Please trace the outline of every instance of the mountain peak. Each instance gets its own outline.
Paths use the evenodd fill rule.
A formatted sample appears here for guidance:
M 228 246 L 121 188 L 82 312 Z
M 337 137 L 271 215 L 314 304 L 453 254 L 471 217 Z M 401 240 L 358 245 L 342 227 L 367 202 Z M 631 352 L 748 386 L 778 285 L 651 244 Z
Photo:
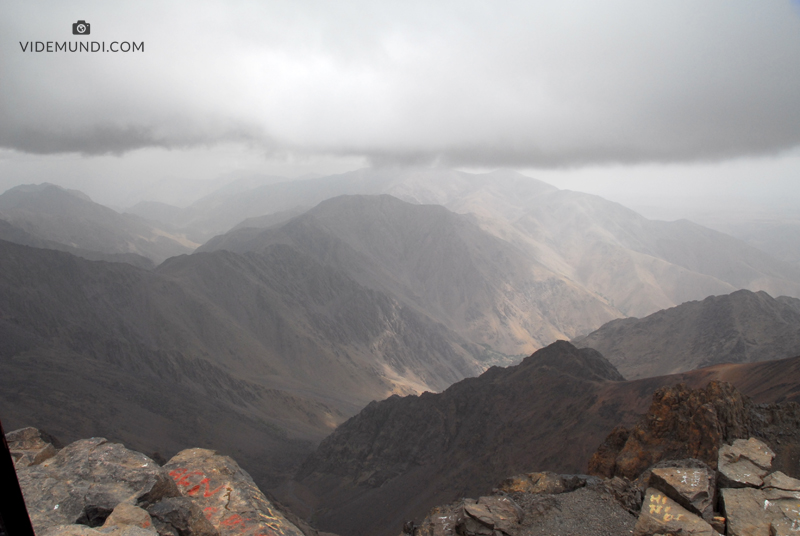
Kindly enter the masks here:
M 521 367 L 546 367 L 558 370 L 575 377 L 595 381 L 624 381 L 625 379 L 615 367 L 599 352 L 591 348 L 579 348 L 564 340 L 559 340 L 539 350 L 523 360 Z

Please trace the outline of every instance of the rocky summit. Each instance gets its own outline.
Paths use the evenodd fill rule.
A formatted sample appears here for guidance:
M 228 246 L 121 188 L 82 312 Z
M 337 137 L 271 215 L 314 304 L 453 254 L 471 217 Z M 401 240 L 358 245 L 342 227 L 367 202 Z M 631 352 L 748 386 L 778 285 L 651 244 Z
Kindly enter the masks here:
M 774 464 L 780 457 L 769 445 L 797 447 L 798 426 L 781 419 L 796 414 L 797 404 L 757 406 L 728 384 L 712 383 L 704 389 L 690 390 L 681 385 L 655 393 L 651 410 L 627 436 L 635 441 L 623 445 L 626 455 L 617 454 L 619 465 L 605 466 L 606 476 L 562 475 L 547 472 L 520 474 L 501 481 L 490 494 L 476 499 L 462 499 L 448 505 L 434 508 L 421 523 L 407 522 L 401 533 L 406 536 L 500 536 L 561 535 L 604 536 L 631 534 L 635 536 L 686 535 L 770 536 L 796 533 L 800 528 L 800 481 L 775 468 Z M 622 432 L 616 430 L 593 458 L 593 463 L 608 457 L 610 443 L 617 444 Z M 751 431 L 762 437 L 726 439 Z M 800 470 L 795 460 L 787 460 L 785 449 L 782 454 L 795 473 Z M 702 415 L 695 422 L 685 417 L 693 413 Z M 690 453 L 706 460 L 678 457 Z M 676 441 L 680 436 L 685 442 L 681 448 Z M 624 476 L 608 473 L 627 472 Z M 597 471 L 597 463 L 589 469 Z
M 589 461 L 589 473 L 598 475 L 638 478 L 649 466 L 663 459 L 688 457 L 700 459 L 716 469 L 720 450 L 726 442 L 755 435 L 765 439 L 775 448 L 778 455 L 776 466 L 782 470 L 797 473 L 800 456 L 800 405 L 794 402 L 785 402 L 777 404 L 756 404 L 729 383 L 713 381 L 702 389 L 690 389 L 685 384 L 657 389 L 653 396 L 653 401 L 646 415 L 633 428 L 616 427 Z
M 11 432 L 6 436 L 34 530 L 39 536 L 289 536 L 317 536 L 317 532 L 305 526 L 305 533 L 278 510 L 257 487 L 250 476 L 231 458 L 206 449 L 189 449 L 178 453 L 163 467 L 149 457 L 102 438 L 79 440 L 56 452 L 54 444 L 45 442 L 46 435 L 32 428 Z

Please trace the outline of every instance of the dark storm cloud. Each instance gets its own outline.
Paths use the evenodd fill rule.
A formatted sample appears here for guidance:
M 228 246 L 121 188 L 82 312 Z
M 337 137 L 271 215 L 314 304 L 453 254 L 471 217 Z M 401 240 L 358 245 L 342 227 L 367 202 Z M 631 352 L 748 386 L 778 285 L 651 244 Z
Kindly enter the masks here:
M 800 18 L 796 1 L 742 2 L 717 0 L 698 2 L 578 1 L 552 2 L 335 2 L 147 2 L 123 5 L 87 1 L 74 3 L 16 2 L 1 19 L 0 146 L 35 153 L 78 152 L 88 154 L 117 153 L 147 147 L 187 147 L 235 141 L 256 145 L 267 151 L 363 156 L 375 163 L 430 163 L 496 166 L 554 166 L 617 162 L 714 160 L 777 153 L 800 145 Z M 18 41 L 73 39 L 67 29 L 79 17 L 92 23 L 92 39 L 145 41 L 144 53 L 114 54 L 22 53 Z

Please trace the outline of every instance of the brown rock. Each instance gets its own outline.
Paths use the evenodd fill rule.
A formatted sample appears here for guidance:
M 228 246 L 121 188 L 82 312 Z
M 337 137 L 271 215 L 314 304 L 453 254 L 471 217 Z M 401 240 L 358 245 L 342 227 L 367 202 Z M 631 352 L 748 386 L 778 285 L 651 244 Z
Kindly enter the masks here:
M 640 516 L 634 529 L 634 536 L 649 536 L 670 534 L 714 536 L 719 536 L 718 532 L 713 529 L 709 523 L 688 511 L 659 491 L 648 487 Z
M 572 491 L 587 484 L 586 480 L 576 475 L 561 475 L 550 472 L 541 472 L 539 473 L 532 473 L 514 476 L 503 481 L 498 487 L 499 491 L 507 493 L 538 493 L 555 494 Z
M 490 529 L 496 529 L 506 534 L 511 534 L 522 520 L 523 516 L 522 510 L 513 500 L 508 497 L 501 497 L 491 496 L 489 497 L 482 497 L 478 499 L 477 503 L 471 504 L 465 501 L 464 510 L 471 517 L 479 521 Z
M 28 427 L 6 433 L 6 439 L 8 443 L 11 454 L 14 459 L 16 469 L 39 464 L 55 455 L 57 451 L 55 447 L 49 440 L 49 436 L 32 427 Z
M 166 496 L 178 495 L 178 490 L 167 472 L 145 455 L 127 449 L 122 445 L 111 443 L 101 437 L 74 442 L 41 464 L 23 468 L 18 471 L 18 476 L 34 529 L 38 532 L 54 526 L 81 523 L 91 526 L 101 526 L 119 503 L 124 502 L 145 506 Z
M 768 475 L 763 478 L 763 488 L 774 488 L 782 490 L 796 491 L 800 491 L 800 480 L 790 477 L 779 471 L 777 471 Z
M 775 454 L 766 444 L 754 438 L 746 440 L 741 439 L 734 441 L 732 445 L 725 445 L 719 449 L 718 468 L 720 475 L 720 485 L 726 487 L 741 487 L 745 486 L 760 487 L 763 483 L 762 478 L 768 473 Z
M 649 487 L 657 489 L 689 511 L 700 516 L 709 523 L 712 521 L 716 496 L 715 489 L 716 474 L 709 468 L 682 467 L 678 468 L 656 468 L 652 469 L 649 480 Z
M 84 525 L 74 524 L 51 527 L 43 532 L 41 536 L 155 536 L 156 532 L 133 525 L 114 526 L 98 530 Z
M 611 432 L 590 459 L 588 466 L 588 473 L 594 475 L 606 478 L 614 477 L 617 457 L 624 447 L 630 435 L 630 431 L 622 426 L 617 426 Z
M 630 513 L 635 516 L 638 516 L 642 506 L 643 497 L 642 490 L 636 485 L 627 479 L 620 477 L 614 477 L 605 481 L 603 485 L 608 492 Z
M 207 519 L 222 536 L 233 535 L 255 535 L 262 533 L 278 536 L 303 536 L 301 531 L 275 509 L 255 484 L 249 474 L 242 470 L 234 460 L 208 449 L 186 449 L 173 457 L 164 468 L 174 480 L 183 496 L 190 497 L 203 511 Z
M 148 512 L 138 507 L 128 503 L 120 503 L 111 513 L 103 525 L 104 528 L 116 526 L 120 527 L 128 525 L 138 526 L 156 533 L 151 517 Z
M 684 384 L 658 389 L 653 396 L 653 401 L 647 414 L 630 432 L 625 444 L 615 457 L 611 474 L 634 479 L 646 469 L 658 461 L 664 459 L 696 458 L 716 469 L 719 448 L 726 439 L 747 436 L 750 426 L 749 407 L 751 402 L 729 383 L 713 381 L 703 389 L 690 390 Z M 609 474 L 610 460 L 613 455 L 613 443 L 625 436 L 618 430 L 615 439 L 604 444 L 604 453 L 590 464 L 590 473 L 601 470 Z
M 796 534 L 800 528 L 800 499 L 791 492 L 781 492 L 777 490 L 765 491 L 752 488 L 744 488 L 736 489 L 726 488 L 721 491 L 727 522 L 728 536 L 771 536 L 775 534 Z

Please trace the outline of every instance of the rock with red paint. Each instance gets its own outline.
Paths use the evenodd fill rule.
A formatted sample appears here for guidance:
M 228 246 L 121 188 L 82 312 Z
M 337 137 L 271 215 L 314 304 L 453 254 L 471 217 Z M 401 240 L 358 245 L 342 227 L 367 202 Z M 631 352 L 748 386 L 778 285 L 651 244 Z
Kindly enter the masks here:
M 220 536 L 303 536 L 302 532 L 285 518 L 267 499 L 255 484 L 250 476 L 230 457 L 219 455 L 214 450 L 200 449 L 182 450 L 163 467 L 174 480 L 183 496 L 191 498 L 203 511 L 207 519 L 219 532 Z

